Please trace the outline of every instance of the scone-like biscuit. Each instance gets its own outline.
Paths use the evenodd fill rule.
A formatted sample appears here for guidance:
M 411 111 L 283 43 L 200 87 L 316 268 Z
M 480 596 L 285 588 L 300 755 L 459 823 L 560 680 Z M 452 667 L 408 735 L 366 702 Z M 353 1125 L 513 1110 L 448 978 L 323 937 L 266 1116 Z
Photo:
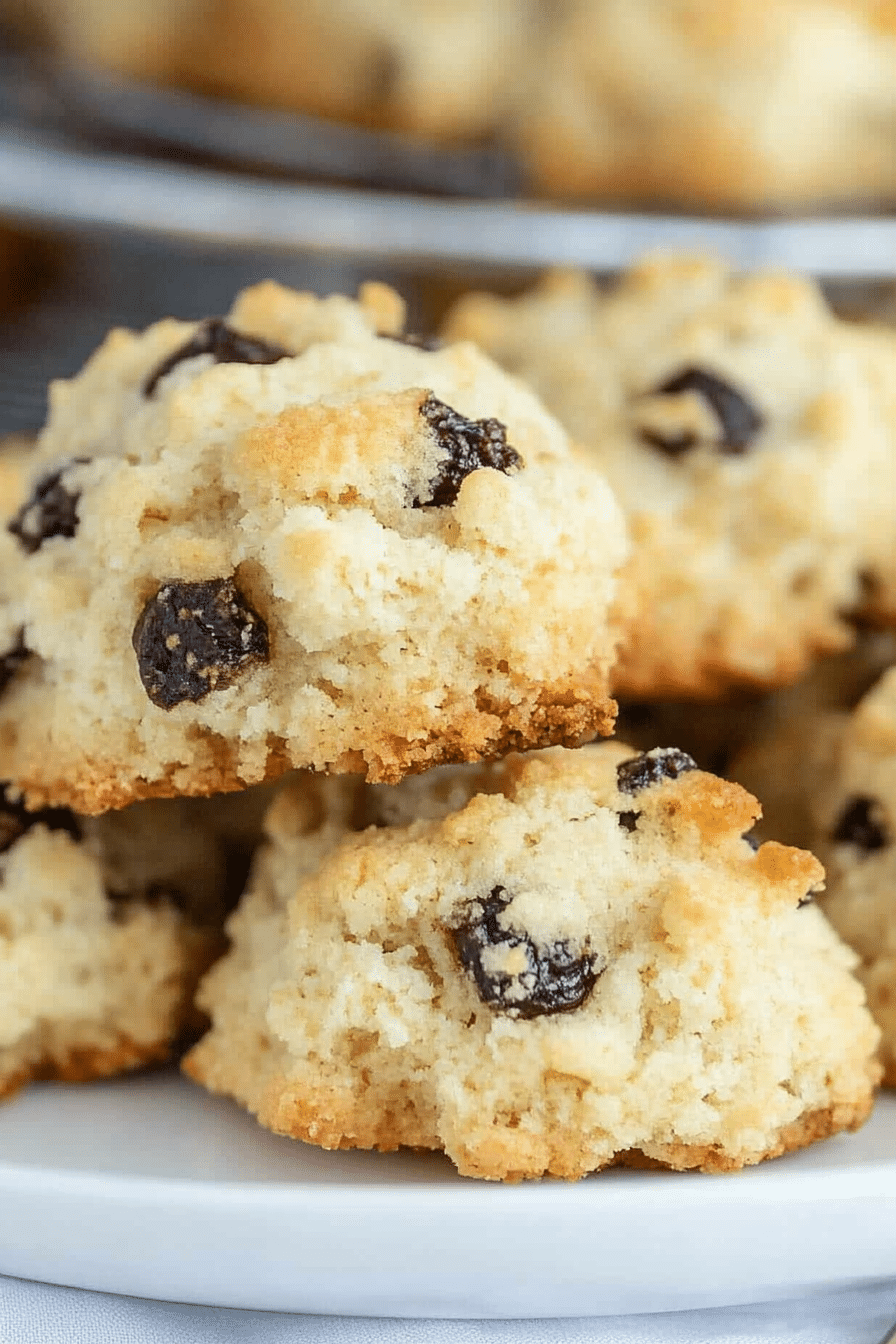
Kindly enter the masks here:
M 202 1027 L 191 1000 L 198 978 L 224 947 L 222 926 L 235 879 L 245 875 L 248 859 L 238 857 L 240 835 L 232 848 L 203 816 L 204 800 L 152 801 L 98 818 L 79 818 L 64 808 L 29 814 L 19 805 L 0 803 L 0 1096 L 37 1077 L 79 1081 L 113 1074 L 168 1057 L 179 1036 Z
M 896 163 L 890 150 L 896 130 L 896 17 L 883 0 L 650 0 L 570 0 L 545 36 L 525 87 L 519 90 L 518 146 L 537 186 L 544 192 L 571 197 L 678 203 L 700 208 L 736 207 L 754 211 L 774 207 L 893 198 L 896 193 Z
M 887 1084 L 896 1086 L 896 774 L 896 668 L 889 669 L 852 712 L 825 710 L 780 720 L 751 749 L 733 762 L 732 771 L 758 789 L 769 814 L 766 828 L 788 838 L 796 836 L 812 846 L 825 862 L 829 881 L 821 904 L 842 938 L 856 949 L 862 961 L 857 972 L 867 991 L 870 1008 L 883 1032 L 881 1051 Z
M 220 20 L 196 52 L 190 82 L 240 100 L 415 133 L 443 142 L 483 139 L 502 122 L 526 74 L 523 62 L 534 31 L 534 0 L 455 0 L 449 5 L 420 0 L 302 0 L 219 0 Z
M 448 317 L 447 336 L 472 338 L 506 367 L 528 380 L 607 475 L 629 515 L 634 547 L 627 578 L 636 615 L 613 680 L 618 694 L 635 698 L 713 697 L 734 686 L 770 688 L 793 681 L 818 653 L 846 648 L 855 636 L 844 615 L 872 605 L 878 618 L 892 622 L 896 611 L 896 377 L 896 338 L 891 331 L 843 323 L 832 316 L 812 283 L 780 274 L 735 277 L 721 261 L 675 257 L 647 260 L 631 270 L 608 296 L 583 274 L 554 273 L 517 301 L 471 294 Z
M 760 809 L 744 790 L 698 771 L 684 754 L 671 748 L 633 757 L 628 748 L 606 744 L 570 752 L 560 749 L 472 771 L 436 772 L 392 789 L 300 780 L 273 805 L 269 846 L 230 928 L 234 949 L 211 972 L 199 994 L 214 1026 L 186 1059 L 187 1071 L 211 1089 L 235 1096 L 269 1128 L 331 1148 L 415 1146 L 444 1149 L 463 1174 L 511 1180 L 550 1174 L 572 1179 L 613 1163 L 729 1171 L 863 1122 L 879 1071 L 873 1056 L 878 1036 L 850 970 L 855 960 L 808 898 L 824 875 L 810 854 L 772 843 L 757 849 L 745 838 Z
M 515 88 L 528 80 L 522 63 L 534 33 L 535 0 L 455 0 L 449 5 L 422 0 L 282 0 L 16 0 L 6 0 L 59 50 L 70 58 L 143 80 L 180 85 L 243 102 L 420 134 L 444 142 L 484 139 L 503 120 L 515 98 Z
M 610 731 L 615 708 L 607 686 L 617 638 L 610 611 L 626 544 L 622 513 L 599 470 L 571 451 L 564 433 L 532 394 L 468 345 L 428 352 L 400 338 L 402 302 L 382 286 L 367 286 L 361 303 L 296 294 L 269 282 L 243 293 L 226 322 L 161 322 L 140 335 L 114 331 L 76 380 L 52 386 L 50 419 L 36 450 L 28 497 L 11 520 L 16 559 L 1 576 L 0 651 L 20 661 L 0 702 L 0 774 L 24 792 L 30 806 L 63 803 L 89 814 L 142 797 L 231 791 L 301 765 L 392 781 L 441 761 L 466 760 Z

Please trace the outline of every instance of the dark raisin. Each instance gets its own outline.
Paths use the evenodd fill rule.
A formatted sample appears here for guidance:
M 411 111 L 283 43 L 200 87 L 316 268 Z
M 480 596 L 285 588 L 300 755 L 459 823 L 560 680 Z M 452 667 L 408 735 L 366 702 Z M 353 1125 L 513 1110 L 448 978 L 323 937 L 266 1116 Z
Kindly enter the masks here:
M 47 539 L 58 536 L 69 538 L 75 537 L 79 520 L 76 509 L 81 494 L 80 490 L 71 491 L 62 484 L 62 476 L 74 464 L 70 462 L 39 480 L 30 499 L 22 506 L 8 526 L 9 532 L 17 536 L 26 553 L 31 554 L 37 551 Z M 90 459 L 78 458 L 73 462 L 82 464 Z
M 634 794 L 654 784 L 667 780 L 674 780 L 681 774 L 698 768 L 693 758 L 684 752 L 674 748 L 657 748 L 648 753 L 643 753 L 620 763 L 617 767 L 617 785 L 620 792 L 627 794 Z
M 81 826 L 75 815 L 68 808 L 48 808 L 34 812 L 26 810 L 22 803 L 13 803 L 0 795 L 0 853 L 7 851 L 14 843 L 34 825 L 42 824 L 51 830 L 64 830 L 77 840 L 81 838 Z
M 620 826 L 628 832 L 633 832 L 637 827 L 638 820 L 641 814 L 635 811 L 623 811 L 618 814 L 618 821 Z
M 744 833 L 741 837 L 755 853 L 759 850 L 761 843 L 755 834 L 751 830 Z
M 507 473 L 522 466 L 522 458 L 506 440 L 506 425 L 495 419 L 470 420 L 430 394 L 419 409 L 446 455 L 435 478 L 430 483 L 431 497 L 424 500 L 414 499 L 413 507 L 446 507 L 455 503 L 463 480 L 477 469 L 489 467 Z
M 838 842 L 851 844 L 867 852 L 871 852 L 883 848 L 889 844 L 890 838 L 880 805 L 871 797 L 856 797 L 847 804 L 832 833 L 832 839 Z
M 763 428 L 763 417 L 739 390 L 718 376 L 696 367 L 689 367 L 665 381 L 655 389 L 655 395 L 674 395 L 689 391 L 695 392 L 707 402 L 718 420 L 721 433 L 716 445 L 726 455 L 739 455 L 746 451 Z M 674 457 L 696 445 L 696 437 L 691 431 L 677 431 L 665 434 L 654 428 L 642 428 L 639 433 L 652 445 Z
M 468 919 L 450 931 L 460 963 L 473 977 L 481 1000 L 492 1009 L 517 1018 L 528 1018 L 576 1010 L 586 1001 L 605 965 L 594 953 L 573 947 L 567 939 L 539 947 L 527 934 L 502 926 L 501 917 L 513 899 L 501 886 L 495 886 L 487 898 L 471 903 Z M 495 968 L 489 954 L 496 953 L 516 953 L 515 961 L 524 960 L 524 969 L 510 971 Z
M 275 343 L 242 334 L 229 327 L 222 318 L 209 318 L 202 322 L 189 340 L 161 362 L 145 380 L 143 390 L 145 397 L 152 396 L 160 380 L 180 363 L 200 355 L 211 354 L 215 363 L 236 363 L 260 365 L 273 364 L 289 356 L 289 351 Z
M 24 641 L 24 630 L 20 629 L 15 642 L 9 650 L 0 656 L 0 694 L 4 690 L 20 667 L 25 663 L 30 655 L 30 651 L 26 647 Z
M 267 625 L 248 604 L 231 578 L 218 578 L 197 582 L 187 582 L 176 579 L 167 580 L 145 606 L 135 626 L 133 639 L 141 680 L 152 703 L 167 710 L 184 701 L 198 702 L 213 690 L 229 686 L 248 666 L 269 659 Z

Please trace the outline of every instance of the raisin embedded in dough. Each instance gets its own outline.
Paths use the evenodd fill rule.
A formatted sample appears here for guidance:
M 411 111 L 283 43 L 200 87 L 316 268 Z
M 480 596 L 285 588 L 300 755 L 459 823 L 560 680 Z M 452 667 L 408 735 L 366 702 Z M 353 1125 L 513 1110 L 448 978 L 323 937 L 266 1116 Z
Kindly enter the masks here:
M 215 363 L 273 364 L 290 355 L 286 349 L 274 342 L 248 336 L 236 331 L 221 318 L 210 318 L 201 323 L 194 335 L 182 346 L 160 363 L 145 381 L 143 388 L 145 396 L 151 397 L 161 379 L 180 363 L 200 355 L 211 354 Z
M 716 445 L 724 454 L 737 455 L 744 453 L 763 428 L 763 417 L 739 390 L 717 375 L 697 367 L 689 367 L 663 382 L 655 391 L 657 395 L 674 395 L 690 391 L 697 393 L 710 405 L 718 421 L 721 433 Z M 671 436 L 665 435 L 654 429 L 642 428 L 640 432 L 644 440 L 674 456 L 696 445 L 697 439 L 695 434 L 685 431 Z
M 466 477 L 480 468 L 489 467 L 507 473 L 523 465 L 520 455 L 507 441 L 505 424 L 493 418 L 474 420 L 468 419 L 430 394 L 419 410 L 434 432 L 440 445 L 448 453 L 431 485 L 432 495 L 428 500 L 414 500 L 414 507 L 447 507 L 456 502 L 461 484 Z
M 503 915 L 514 898 L 497 885 L 488 897 L 471 904 L 469 919 L 451 930 L 452 939 L 461 963 L 474 978 L 480 998 L 489 1007 L 514 1017 L 527 1018 L 576 1010 L 587 1000 L 604 966 L 596 955 L 573 948 L 567 940 L 557 941 L 546 947 L 540 946 L 524 933 L 519 933 Z
M 372 786 L 300 771 L 282 785 L 265 820 L 266 843 L 228 927 L 232 948 L 210 972 L 197 998 L 213 1026 L 186 1059 L 186 1070 L 211 1090 L 235 1096 L 272 1130 L 330 1148 L 443 1148 L 464 1175 L 515 1180 L 547 1174 L 572 1179 L 613 1163 L 645 1158 L 671 1167 L 729 1171 L 863 1121 L 880 1071 L 873 1056 L 878 1037 L 851 969 L 856 962 L 817 909 L 797 907 L 824 877 L 812 854 L 772 843 L 754 852 L 740 837 L 761 808 L 740 786 L 693 769 L 639 795 L 638 825 L 630 834 L 618 825 L 617 766 L 631 759 L 631 747 L 609 743 L 506 757 L 489 765 L 443 767 L 377 790 L 379 807 L 359 807 L 358 792 Z M 356 830 L 373 815 L 387 825 Z
M 26 647 L 24 641 L 24 630 L 21 628 L 14 643 L 7 652 L 0 654 L 0 694 L 4 690 L 15 674 L 30 656 L 30 652 Z
M 141 333 L 114 331 L 75 379 L 56 388 L 47 425 L 26 465 L 5 470 L 8 522 L 41 479 L 53 476 L 77 528 L 72 538 L 37 542 L 63 530 L 54 511 L 33 507 L 16 524 L 33 553 L 8 532 L 1 573 L 0 684 L 0 771 L 32 808 L 59 803 L 91 816 L 148 797 L 237 791 L 293 768 L 358 773 L 385 784 L 447 760 L 474 760 L 555 742 L 576 742 L 611 732 L 616 709 L 608 687 L 618 639 L 617 576 L 629 551 L 624 519 L 603 475 L 584 460 L 534 395 L 466 343 L 430 352 L 379 335 L 381 324 L 400 325 L 402 301 L 382 286 L 365 286 L 360 300 L 296 293 L 269 281 L 241 294 L 223 324 L 164 319 Z M 159 366 L 175 357 L 189 360 L 165 378 Z M 31 657 L 12 647 L 21 629 Z
M 628 516 L 636 545 L 623 584 L 636 614 L 625 630 L 613 682 L 621 698 L 636 702 L 719 700 L 735 689 L 766 691 L 794 683 L 819 654 L 847 649 L 855 638 L 854 614 L 872 616 L 876 624 L 896 624 L 896 534 L 891 515 L 896 489 L 896 418 L 892 409 L 896 344 L 892 329 L 839 320 L 809 282 L 779 273 L 737 276 L 722 264 L 683 255 L 642 261 L 607 291 L 591 277 L 564 272 L 548 273 L 531 292 L 510 300 L 478 293 L 463 297 L 443 326 L 444 338 L 473 340 L 541 394 L 572 436 L 606 472 Z
M 634 794 L 654 784 L 667 780 L 673 780 L 683 773 L 697 769 L 696 762 L 686 753 L 674 748 L 656 749 L 622 762 L 617 768 L 617 778 L 619 791 L 626 794 Z
M 34 554 L 46 540 L 58 536 L 73 538 L 76 534 L 79 520 L 76 508 L 82 492 L 69 490 L 61 481 L 71 462 L 65 466 L 46 475 L 37 483 L 33 495 L 20 509 L 8 527 L 9 532 L 17 536 L 26 554 Z M 80 463 L 86 459 L 77 459 Z
M 166 710 L 184 701 L 198 701 L 214 690 L 230 685 L 239 673 L 254 663 L 268 660 L 268 634 L 266 624 L 250 606 L 231 579 L 216 579 L 190 583 L 169 579 L 146 605 L 132 634 L 141 679 L 151 702 Z
M 846 843 L 868 852 L 884 848 L 889 842 L 890 838 L 881 814 L 881 806 L 871 797 L 857 797 L 849 802 L 842 813 L 832 833 L 832 838 L 835 842 Z

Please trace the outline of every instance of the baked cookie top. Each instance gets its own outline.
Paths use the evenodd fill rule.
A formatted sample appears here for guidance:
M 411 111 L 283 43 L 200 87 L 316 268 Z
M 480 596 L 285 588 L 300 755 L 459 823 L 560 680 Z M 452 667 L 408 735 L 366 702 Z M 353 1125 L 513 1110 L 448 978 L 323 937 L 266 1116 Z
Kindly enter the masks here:
M 572 0 L 546 29 L 528 83 L 518 92 L 517 145 L 538 189 L 563 196 L 675 202 L 699 208 L 733 206 L 750 210 L 848 200 L 880 201 L 896 194 L 896 166 L 889 148 L 896 130 L 896 22 L 886 0 L 705 0 Z
M 28 494 L 8 523 L 18 545 L 2 584 L 3 652 L 20 660 L 0 700 L 0 777 L 10 778 L 34 806 L 53 801 L 93 813 L 141 797 L 232 790 L 300 765 L 390 780 L 445 760 L 477 759 L 517 746 L 576 741 L 612 728 L 607 672 L 615 654 L 615 575 L 626 554 L 624 519 L 598 469 L 570 450 L 565 435 L 532 394 L 467 344 L 429 352 L 401 336 L 402 302 L 384 286 L 366 286 L 359 302 L 297 294 L 268 282 L 241 294 L 227 320 L 158 323 L 141 335 L 114 331 L 76 379 L 52 386 L 50 416 L 34 456 Z
M 790 702 L 769 718 L 750 746 L 732 762 L 732 773 L 757 792 L 768 814 L 763 831 L 810 845 L 825 863 L 829 880 L 821 904 L 838 932 L 861 956 L 858 973 L 868 992 L 869 1006 L 883 1032 L 881 1051 L 887 1084 L 896 1085 L 896 667 L 890 667 L 852 710 L 823 703 Z
M 554 273 L 516 301 L 474 294 L 461 301 L 446 323 L 447 339 L 472 338 L 508 369 L 527 379 L 606 474 L 629 516 L 634 552 L 627 576 L 635 622 L 627 633 L 614 683 L 620 695 L 647 698 L 715 696 L 732 687 L 770 688 L 795 680 L 817 653 L 847 647 L 855 636 L 845 617 L 864 608 L 892 623 L 896 608 L 896 400 L 896 337 L 887 329 L 850 325 L 834 318 L 811 282 L 781 274 L 736 276 L 723 263 L 697 257 L 651 258 L 634 267 L 609 294 L 582 274 Z
M 209 975 L 199 996 L 214 1025 L 187 1058 L 187 1071 L 210 1088 L 233 1094 L 272 1129 L 330 1147 L 442 1147 L 463 1173 L 501 1180 L 554 1174 L 571 1179 L 612 1163 L 654 1161 L 677 1168 L 732 1169 L 861 1122 L 871 1104 L 877 1035 L 850 969 L 855 960 L 811 902 L 824 874 L 813 856 L 771 842 L 757 849 L 748 836 L 760 808 L 744 790 L 698 770 L 675 748 L 638 754 L 615 743 L 569 752 L 559 749 L 471 770 L 436 771 L 391 789 L 299 778 L 278 797 L 268 820 L 270 840 L 230 929 L 233 948 Z

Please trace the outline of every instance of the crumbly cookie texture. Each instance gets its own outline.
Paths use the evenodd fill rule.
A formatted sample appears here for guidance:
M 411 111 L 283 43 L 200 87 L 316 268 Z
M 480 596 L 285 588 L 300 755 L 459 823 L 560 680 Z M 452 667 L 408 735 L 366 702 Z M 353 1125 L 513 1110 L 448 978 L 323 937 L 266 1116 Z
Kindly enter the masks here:
M 821 904 L 843 939 L 854 947 L 862 960 L 857 973 L 866 988 L 870 1008 L 883 1032 L 881 1051 L 887 1085 L 896 1086 L 896 796 L 896 667 L 889 669 L 852 712 L 818 709 L 771 724 L 766 735 L 732 764 L 733 771 L 769 797 L 770 821 L 784 837 L 799 836 L 823 858 L 828 874 L 827 890 Z
M 571 1179 L 614 1163 L 729 1171 L 863 1122 L 879 1071 L 873 1056 L 878 1037 L 851 969 L 855 960 L 808 897 L 822 884 L 822 866 L 809 854 L 772 843 L 757 849 L 745 838 L 760 810 L 745 790 L 696 770 L 688 757 L 673 748 L 640 755 L 613 743 L 570 752 L 559 749 L 476 769 L 437 771 L 392 789 L 300 778 L 277 799 L 268 821 L 270 841 L 230 927 L 233 949 L 209 974 L 199 995 L 214 1025 L 186 1059 L 187 1072 L 213 1090 L 234 1095 L 271 1129 L 330 1148 L 415 1146 L 445 1150 L 463 1174 L 506 1181 L 551 1174 Z
M 817 654 L 846 648 L 855 636 L 844 615 L 873 607 L 876 618 L 893 623 L 896 612 L 896 531 L 892 525 L 896 485 L 896 339 L 890 330 L 850 325 L 833 318 L 813 284 L 787 275 L 734 276 L 723 263 L 698 258 L 652 258 L 633 268 L 608 295 L 582 274 L 554 273 L 517 301 L 474 294 L 461 301 L 445 325 L 448 339 L 472 338 L 508 369 L 527 379 L 606 474 L 629 516 L 634 551 L 625 582 L 636 617 L 627 634 L 613 684 L 620 695 L 638 698 L 714 697 L 734 687 L 768 689 L 794 681 Z
M 359 303 L 338 297 L 322 300 L 268 283 L 242 293 L 226 321 L 161 322 L 141 335 L 114 331 L 76 380 L 52 386 L 50 419 L 36 450 L 27 497 L 8 524 L 17 546 L 0 582 L 0 651 L 19 660 L 0 700 L 0 777 L 12 780 L 32 806 L 63 803 L 90 814 L 143 797 L 233 791 L 300 765 L 393 781 L 442 761 L 478 759 L 523 746 L 568 743 L 611 730 L 615 707 L 607 689 L 617 636 L 612 606 L 626 547 L 624 518 L 603 476 L 578 453 L 535 397 L 468 344 L 428 352 L 401 338 L 402 301 L 383 286 L 367 285 Z
M 677 202 L 699 208 L 732 206 L 753 210 L 847 200 L 871 201 L 896 195 L 896 170 L 890 150 L 896 123 L 896 27 L 892 6 L 877 0 L 757 0 L 675 0 L 661 5 L 649 0 L 571 0 L 545 34 L 528 83 L 519 91 L 517 144 L 537 188 L 565 196 Z
M 32 813 L 9 801 L 0 802 L 0 1096 L 37 1077 L 79 1081 L 117 1073 L 166 1058 L 181 1035 L 203 1028 L 191 1001 L 196 982 L 223 948 L 222 920 L 238 894 L 229 878 L 244 878 L 248 862 L 237 857 L 246 837 L 237 827 L 231 843 L 224 840 L 217 819 L 204 816 L 204 800 L 149 801 L 99 818 L 79 818 L 65 808 Z

